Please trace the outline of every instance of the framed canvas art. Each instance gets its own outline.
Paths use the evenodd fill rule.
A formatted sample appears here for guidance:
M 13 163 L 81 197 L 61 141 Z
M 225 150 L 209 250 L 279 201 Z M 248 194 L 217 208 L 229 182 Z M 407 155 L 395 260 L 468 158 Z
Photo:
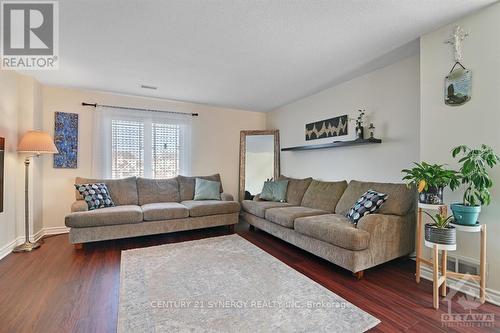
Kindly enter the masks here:
M 339 136 L 348 135 L 348 116 L 344 115 L 324 120 L 312 123 L 306 124 L 305 129 L 305 137 L 306 141 Z
M 78 164 L 78 114 L 74 113 L 55 112 L 55 122 L 54 141 L 59 153 L 54 155 L 53 160 L 54 158 L 53 167 L 56 168 L 77 168 Z

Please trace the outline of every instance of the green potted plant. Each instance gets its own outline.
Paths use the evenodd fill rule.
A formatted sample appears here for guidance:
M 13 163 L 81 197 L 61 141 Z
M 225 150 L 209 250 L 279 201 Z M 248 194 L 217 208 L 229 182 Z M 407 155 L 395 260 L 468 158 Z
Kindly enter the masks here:
M 419 202 L 426 204 L 443 204 L 443 189 L 448 186 L 453 190 L 460 185 L 460 181 L 456 171 L 447 169 L 444 168 L 444 165 L 432 164 L 432 165 L 425 162 L 418 163 L 414 162 L 415 166 L 411 169 L 403 169 L 402 173 L 406 175 L 402 179 L 408 183 L 408 185 L 416 185 L 419 193 Z
M 429 223 L 425 224 L 425 240 L 433 243 L 449 245 L 456 245 L 456 231 L 455 227 L 449 225 L 450 221 L 453 216 L 444 217 L 440 214 L 436 214 L 433 216 L 427 212 L 423 212 L 426 214 L 432 219 L 434 223 Z
M 491 147 L 483 144 L 478 148 L 473 149 L 467 146 L 463 145 L 457 147 L 452 150 L 452 157 L 462 156 L 459 161 L 461 165 L 459 169 L 461 182 L 467 187 L 464 193 L 462 203 L 455 203 L 450 205 L 456 223 L 466 225 L 476 225 L 481 209 L 481 205 L 488 205 L 491 200 L 490 188 L 494 185 L 488 173 L 488 168 L 493 168 L 500 160 Z

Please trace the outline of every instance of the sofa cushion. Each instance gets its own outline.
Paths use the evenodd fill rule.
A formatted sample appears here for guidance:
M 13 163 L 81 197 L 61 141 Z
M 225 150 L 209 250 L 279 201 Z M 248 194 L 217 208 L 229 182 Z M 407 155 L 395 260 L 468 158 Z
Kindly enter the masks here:
M 335 213 L 345 215 L 347 212 L 361 196 L 370 189 L 379 192 L 387 194 L 388 196 L 387 200 L 377 213 L 381 214 L 386 214 L 402 216 L 407 215 L 414 207 L 414 203 L 416 200 L 416 194 L 414 188 L 409 188 L 404 184 L 365 182 L 352 180 L 339 201 L 335 210 Z
M 382 193 L 371 190 L 369 190 L 362 195 L 348 212 L 346 216 L 352 223 L 357 224 L 358 222 L 363 216 L 374 213 L 382 206 L 387 199 L 387 194 Z
M 302 206 L 319 209 L 333 213 L 337 204 L 341 197 L 347 187 L 347 181 L 327 182 L 323 181 L 313 180 L 307 189 L 303 197 L 301 204 Z
M 367 231 L 359 229 L 344 216 L 337 214 L 329 214 L 325 215 L 297 218 L 295 221 L 294 227 L 297 232 L 349 250 L 363 250 L 368 248 L 370 239 L 370 235 Z
M 115 206 L 109 193 L 107 186 L 103 183 L 94 183 L 92 184 L 75 184 L 75 187 L 84 199 L 88 206 L 88 210 L 93 210 L 101 208 L 111 207 Z
M 165 179 L 159 179 L 137 178 L 137 186 L 139 205 L 143 205 L 151 203 L 176 202 L 180 202 L 179 186 L 177 178 Z
M 289 180 L 278 180 L 276 181 L 265 181 L 262 190 L 260 194 L 260 199 L 268 201 L 281 202 L 286 202 L 287 187 L 288 187 Z
M 124 205 L 120 206 L 110 207 L 89 211 L 72 213 L 66 216 L 65 221 L 65 225 L 68 227 L 74 227 L 78 228 L 125 224 L 138 223 L 143 221 L 143 213 L 140 206 L 135 205 Z
M 238 213 L 240 210 L 240 204 L 235 201 L 206 200 L 200 201 L 188 200 L 190 201 L 182 201 L 181 204 L 185 206 L 189 209 L 189 215 L 192 217 L 196 217 L 212 215 L 223 214 Z
M 76 177 L 75 184 L 103 183 L 107 186 L 111 197 L 115 205 L 138 205 L 138 195 L 136 177 L 132 177 L 121 179 L 96 179 Z M 82 200 L 83 198 L 77 190 L 75 190 L 76 198 L 78 200 Z
M 195 178 L 195 185 L 194 200 L 221 200 L 221 193 L 220 191 L 221 183 L 217 181 L 213 181 L 207 180 L 200 178 Z
M 195 178 L 199 178 L 207 180 L 216 181 L 221 183 L 220 190 L 222 194 L 223 190 L 220 174 L 215 174 L 208 176 L 188 177 L 180 175 L 177 178 L 179 185 L 180 201 L 193 200 L 195 191 Z
M 291 204 L 283 202 L 260 201 L 249 200 L 245 200 L 241 202 L 242 209 L 247 212 L 253 215 L 263 218 L 265 218 L 265 211 L 268 209 L 278 207 L 284 207 L 291 206 Z
M 179 203 L 173 202 L 167 202 L 163 203 L 151 203 L 143 205 L 141 207 L 145 221 L 149 221 L 168 220 L 173 219 L 184 218 L 189 217 L 189 211 L 187 207 Z
M 289 180 L 286 197 L 286 202 L 292 205 L 300 205 L 302 201 L 303 197 L 311 182 L 312 181 L 311 177 L 303 179 L 299 179 L 291 178 L 284 176 L 280 176 L 280 180 Z
M 265 214 L 265 218 L 270 221 L 285 227 L 290 228 L 294 228 L 294 222 L 296 218 L 326 214 L 329 213 L 325 211 L 306 207 L 297 206 L 293 207 L 285 207 L 271 208 L 266 210 Z

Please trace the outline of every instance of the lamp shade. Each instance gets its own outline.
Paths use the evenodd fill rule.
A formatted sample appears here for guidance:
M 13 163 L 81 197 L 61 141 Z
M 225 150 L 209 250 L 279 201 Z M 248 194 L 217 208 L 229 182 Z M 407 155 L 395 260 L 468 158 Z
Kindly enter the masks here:
M 47 133 L 42 131 L 37 131 L 33 130 L 25 133 L 21 139 L 18 145 L 17 152 L 26 152 L 40 154 L 54 154 L 58 153 L 58 151 L 51 136 Z

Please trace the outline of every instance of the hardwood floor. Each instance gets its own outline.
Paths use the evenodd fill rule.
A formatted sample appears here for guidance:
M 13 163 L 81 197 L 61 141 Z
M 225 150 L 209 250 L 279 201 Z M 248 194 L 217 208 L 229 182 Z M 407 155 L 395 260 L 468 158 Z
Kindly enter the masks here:
M 0 332 L 115 332 L 117 319 L 120 261 L 120 251 L 128 249 L 184 241 L 227 234 L 227 228 L 214 228 L 202 230 L 87 244 L 83 250 L 75 250 L 68 242 L 66 234 L 47 238 L 41 248 L 29 254 L 10 254 L 0 262 Z M 414 282 L 414 262 L 408 259 L 394 261 L 366 271 L 363 280 L 356 280 L 351 273 L 269 235 L 261 231 L 248 231 L 248 225 L 241 224 L 236 227 L 237 233 L 293 268 L 311 278 L 362 309 L 379 318 L 381 322 L 371 332 L 500 332 L 500 307 L 489 304 L 482 305 L 473 313 L 492 313 L 497 317 L 493 327 L 458 327 L 446 328 L 441 325 L 441 314 L 447 313 L 447 303 L 443 300 L 439 311 L 432 309 L 432 284 L 424 279 L 419 285 Z M 458 293 L 451 304 L 454 313 L 467 313 L 458 302 Z

